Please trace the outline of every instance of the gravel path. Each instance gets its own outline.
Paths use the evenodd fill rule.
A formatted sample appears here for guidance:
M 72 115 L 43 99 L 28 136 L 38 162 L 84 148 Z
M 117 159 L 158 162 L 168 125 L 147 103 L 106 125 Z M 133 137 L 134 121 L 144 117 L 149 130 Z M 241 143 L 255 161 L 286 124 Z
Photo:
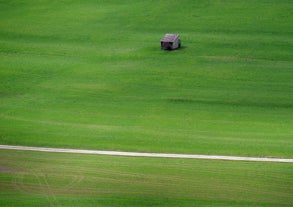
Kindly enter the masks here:
M 269 158 L 249 157 L 227 156 L 206 155 L 184 154 L 176 154 L 156 153 L 152 153 L 130 152 L 111 151 L 91 150 L 72 149 L 56 148 L 52 148 L 36 147 L 20 146 L 4 145 L 0 145 L 0 149 L 23 150 L 29 151 L 48 152 L 72 153 L 83 154 L 109 155 L 115 156 L 119 156 L 142 157 L 147 157 L 170 158 L 177 158 L 196 159 L 200 159 L 221 160 L 244 161 L 250 161 L 273 162 L 283 162 L 292 163 L 293 159 L 273 158 Z

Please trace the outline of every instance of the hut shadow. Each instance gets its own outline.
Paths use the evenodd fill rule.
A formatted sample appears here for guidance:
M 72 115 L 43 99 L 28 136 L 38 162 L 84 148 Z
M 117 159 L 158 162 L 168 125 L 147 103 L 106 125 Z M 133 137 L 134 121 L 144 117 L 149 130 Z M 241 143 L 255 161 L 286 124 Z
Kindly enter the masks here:
M 161 48 L 162 51 L 170 52 L 181 51 L 179 50 L 184 50 L 189 47 L 184 46 L 180 46 L 182 47 L 178 48 L 171 50 L 173 49 L 166 50 Z

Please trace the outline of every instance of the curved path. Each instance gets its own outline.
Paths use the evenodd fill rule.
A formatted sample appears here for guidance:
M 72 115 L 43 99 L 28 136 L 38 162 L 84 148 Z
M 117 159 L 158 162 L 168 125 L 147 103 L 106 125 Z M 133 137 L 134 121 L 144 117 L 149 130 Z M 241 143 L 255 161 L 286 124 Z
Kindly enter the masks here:
M 58 148 L 52 148 L 36 147 L 20 146 L 4 145 L 0 145 L 0 149 L 21 150 L 31 151 L 46 152 L 53 152 L 68 153 L 87 154 L 106 155 L 119 156 L 142 157 L 147 157 L 170 158 L 177 158 L 200 159 L 221 160 L 244 161 L 250 161 L 273 162 L 282 162 L 293 163 L 293 159 L 273 158 L 266 158 L 250 157 L 228 156 L 205 155 L 185 154 L 176 154 L 156 153 L 152 153 L 130 152 L 111 151 L 91 150 L 72 149 Z

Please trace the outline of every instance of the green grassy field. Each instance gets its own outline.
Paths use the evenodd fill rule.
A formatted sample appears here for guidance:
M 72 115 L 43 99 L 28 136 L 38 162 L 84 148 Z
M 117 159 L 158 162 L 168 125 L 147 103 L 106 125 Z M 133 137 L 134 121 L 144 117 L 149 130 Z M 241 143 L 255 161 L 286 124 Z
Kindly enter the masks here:
M 130 0 L 126 2 L 117 0 L 69 1 L 0 0 L 0 144 L 130 151 L 252 156 L 293 158 L 293 152 L 293 5 L 291 0 L 252 0 L 242 1 L 214 0 L 164 0 L 154 1 Z M 293 168 L 292 164 L 178 160 L 54 154 L 0 150 L 0 206 L 207 206 L 293 206 L 292 176 Z M 183 49 L 169 52 L 160 50 L 160 39 L 167 33 L 180 33 Z M 68 182 L 73 184 L 68 190 L 64 189 Z
M 292 206 L 293 200 L 292 194 L 293 188 L 293 171 L 291 163 L 264 163 L 198 160 L 143 158 L 136 158 L 82 155 L 11 151 L 1 150 L 0 154 L 1 158 L 0 163 L 1 168 L 0 179 L 0 201 L 8 206 L 115 206 L 119 207 L 128 206 L 164 206 L 168 207 L 189 206 L 269 206 Z
M 293 157 L 293 90 L 292 53 L 293 43 L 292 36 L 293 22 L 291 1 L 182 1 L 158 1 L 136 1 L 123 2 L 117 1 L 89 1 L 82 3 L 77 1 L 59 2 L 43 1 L 39 3 L 32 1 L 2 1 L 0 26 L 1 56 L 0 70 L 1 98 L 0 143 L 5 144 L 81 148 L 133 151 L 259 156 Z M 161 51 L 159 40 L 167 32 L 181 34 L 183 49 L 171 52 Z

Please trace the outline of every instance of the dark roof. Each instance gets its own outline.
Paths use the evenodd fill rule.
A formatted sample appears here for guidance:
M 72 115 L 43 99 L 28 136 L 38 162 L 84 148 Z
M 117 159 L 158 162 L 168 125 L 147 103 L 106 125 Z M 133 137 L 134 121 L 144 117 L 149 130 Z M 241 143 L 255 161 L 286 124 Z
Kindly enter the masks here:
M 164 36 L 165 37 L 161 39 L 161 42 L 173 42 L 177 39 L 179 38 L 179 34 L 167 34 Z

